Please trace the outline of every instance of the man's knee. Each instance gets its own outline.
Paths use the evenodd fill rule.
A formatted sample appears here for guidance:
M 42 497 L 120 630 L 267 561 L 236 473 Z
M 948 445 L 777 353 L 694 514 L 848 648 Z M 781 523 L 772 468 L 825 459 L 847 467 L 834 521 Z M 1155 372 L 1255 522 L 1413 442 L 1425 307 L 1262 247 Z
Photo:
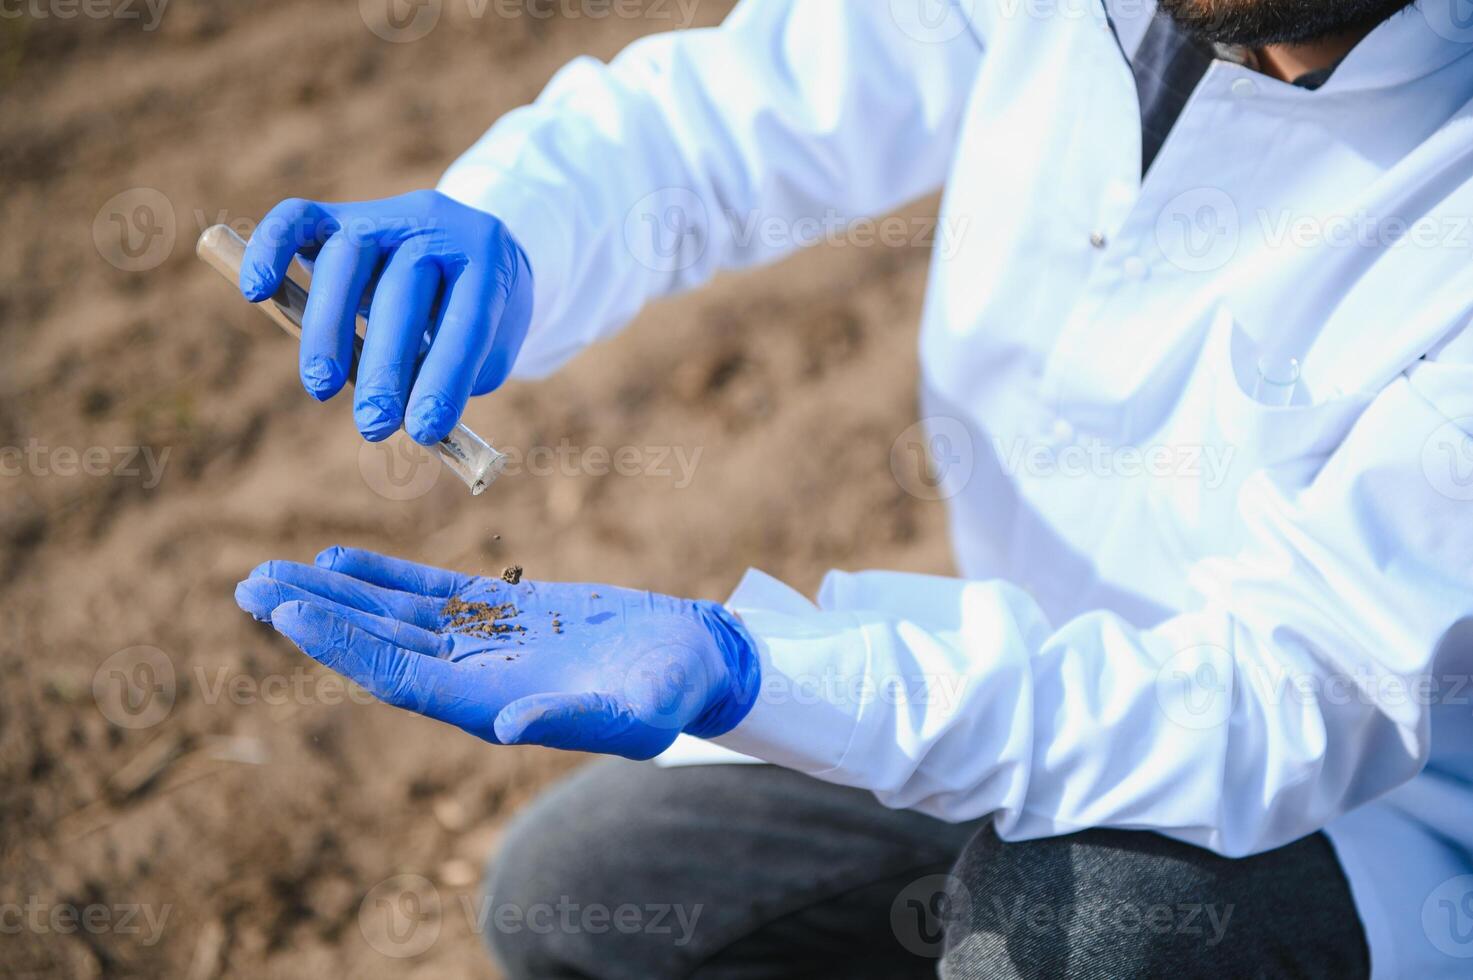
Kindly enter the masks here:
M 619 821 L 607 809 L 618 805 L 616 800 L 597 800 L 603 774 L 595 764 L 555 787 L 514 818 L 488 870 L 478 926 L 494 954 L 511 977 L 565 976 L 590 957 L 590 943 L 606 925 L 599 910 L 617 893 L 619 883 L 608 880 L 599 862 L 591 858 L 598 850 L 619 844 L 609 839 L 610 828 Z
M 1250 858 L 1233 860 L 1149 833 L 1099 830 L 1061 837 L 1004 844 L 989 827 L 975 835 L 956 864 L 948 904 L 942 976 L 962 980 L 978 977 L 1214 976 L 1267 963 L 1294 964 L 1293 974 L 1363 976 L 1364 940 L 1334 854 L 1320 835 Z M 1306 887 L 1317 891 L 1323 904 L 1307 910 L 1301 898 Z
M 650 767 L 618 760 L 591 764 L 547 792 L 513 820 L 488 871 L 478 925 L 492 951 L 511 978 L 563 976 L 614 977 L 658 977 L 662 969 L 674 969 L 684 948 L 670 945 L 690 938 L 676 928 L 680 917 L 668 914 L 652 924 L 651 917 L 663 907 L 663 896 L 651 873 L 659 862 L 660 841 L 648 826 L 649 796 L 657 791 L 662 774 Z
M 509 975 L 517 977 L 538 975 L 544 965 L 555 961 L 560 954 L 554 930 L 542 928 L 543 909 L 552 907 L 557 901 L 552 882 L 563 892 L 580 888 L 566 873 L 577 869 L 560 867 L 570 849 L 577 846 L 576 842 L 555 840 L 552 830 L 537 818 L 539 805 L 535 805 L 511 824 L 487 873 L 481 907 L 482 921 L 477 923 L 491 949 Z

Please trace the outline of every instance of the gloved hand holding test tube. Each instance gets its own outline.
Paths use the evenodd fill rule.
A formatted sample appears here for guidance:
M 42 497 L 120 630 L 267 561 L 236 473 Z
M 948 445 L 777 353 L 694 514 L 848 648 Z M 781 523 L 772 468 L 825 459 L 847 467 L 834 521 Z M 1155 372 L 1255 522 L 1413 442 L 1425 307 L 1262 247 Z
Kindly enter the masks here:
M 507 457 L 491 446 L 463 423 L 457 423 L 445 438 L 435 445 L 436 452 L 449 469 L 467 485 L 473 495 L 481 494 L 506 467 Z M 196 245 L 196 254 L 234 284 L 238 282 L 247 244 L 229 225 L 214 225 L 203 232 Z M 283 278 L 281 286 L 271 298 L 258 306 L 285 331 L 300 339 L 308 292 L 291 278 Z M 349 372 L 349 384 L 353 381 L 362 348 L 362 337 L 355 334 L 353 345 L 353 365 Z

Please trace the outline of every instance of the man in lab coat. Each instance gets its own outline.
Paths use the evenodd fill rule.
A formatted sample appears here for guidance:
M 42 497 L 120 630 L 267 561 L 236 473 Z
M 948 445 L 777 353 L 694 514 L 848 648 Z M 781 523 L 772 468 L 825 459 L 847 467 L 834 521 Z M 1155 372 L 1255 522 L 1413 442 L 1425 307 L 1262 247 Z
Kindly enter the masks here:
M 500 743 L 534 743 L 674 762 L 758 760 L 772 765 L 664 765 L 614 760 L 584 769 L 520 817 L 494 866 L 485 932 L 513 976 L 909 976 L 1081 976 L 1470 976 L 1473 965 L 1473 332 L 1473 30 L 1455 0 L 1183 0 L 1056 3 L 744 0 L 721 27 L 648 37 L 607 65 L 585 58 L 565 66 L 534 104 L 506 115 L 446 173 L 438 191 L 355 205 L 284 201 L 253 236 L 241 288 L 257 301 L 274 292 L 294 253 L 316 257 L 301 371 L 309 392 L 327 399 L 345 384 L 357 298 L 373 297 L 354 406 L 365 437 L 443 438 L 471 395 L 550 370 L 625 323 L 647 300 L 789 252 L 801 236 L 751 235 L 751 227 L 874 216 L 943 186 L 942 228 L 964 229 L 934 255 L 921 339 L 923 403 L 962 578 L 832 572 L 814 602 L 753 570 L 725 605 L 543 582 L 509 586 L 334 547 L 311 565 L 269 561 L 241 585 L 241 605 L 382 697 Z M 493 665 L 494 645 L 444 618 L 453 600 L 563 609 L 568 629 L 528 635 L 546 656 Z M 637 661 L 639 682 L 610 680 Z

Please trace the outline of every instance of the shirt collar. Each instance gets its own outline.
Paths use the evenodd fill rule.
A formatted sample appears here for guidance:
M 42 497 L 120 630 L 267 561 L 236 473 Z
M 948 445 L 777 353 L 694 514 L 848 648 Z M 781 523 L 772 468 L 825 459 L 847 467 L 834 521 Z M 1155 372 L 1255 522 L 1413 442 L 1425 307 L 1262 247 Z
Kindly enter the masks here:
M 1213 44 L 1213 54 L 1217 59 L 1241 65 L 1256 71 L 1261 71 L 1259 56 L 1254 49 L 1236 45 Z M 1343 61 L 1343 57 L 1333 65 L 1307 72 L 1291 80 L 1291 84 L 1297 87 L 1313 90 L 1321 88 Z
M 1347 92 L 1391 87 L 1407 83 L 1433 73 L 1473 51 L 1473 26 L 1457 10 L 1467 0 L 1419 0 L 1416 4 L 1396 13 L 1372 30 L 1337 66 L 1319 90 L 1323 92 Z M 1143 7 L 1128 0 L 1103 0 L 1113 22 L 1125 26 L 1120 34 L 1123 45 L 1128 53 L 1137 45 L 1155 11 L 1154 4 Z
M 1463 0 L 1421 0 L 1395 14 L 1379 25 L 1347 54 L 1320 90 L 1340 92 L 1392 87 L 1413 81 L 1431 74 L 1473 51 L 1473 28 L 1457 10 Z

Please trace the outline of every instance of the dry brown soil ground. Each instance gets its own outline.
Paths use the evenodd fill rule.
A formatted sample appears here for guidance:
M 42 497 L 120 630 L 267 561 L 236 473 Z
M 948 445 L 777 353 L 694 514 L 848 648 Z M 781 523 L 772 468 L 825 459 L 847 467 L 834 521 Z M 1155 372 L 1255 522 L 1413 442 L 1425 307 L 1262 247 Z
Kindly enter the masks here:
M 422 41 L 390 45 L 367 30 L 357 2 L 174 0 L 153 32 L 126 18 L 59 18 L 59 0 L 37 0 L 42 13 L 0 19 L 0 446 L 10 451 L 0 494 L 0 903 L 32 907 L 21 930 L 0 935 L 0 972 L 7 976 L 473 977 L 491 970 L 459 901 L 475 894 L 475 870 L 492 856 L 508 814 L 581 758 L 492 747 L 404 712 L 344 699 L 307 660 L 235 608 L 232 587 L 256 563 L 345 542 L 490 575 L 519 562 L 531 577 L 603 581 L 719 599 L 754 565 L 810 592 L 828 567 L 947 570 L 942 513 L 905 493 L 890 472 L 890 446 L 916 416 L 914 339 L 927 253 L 923 248 L 825 247 L 647 310 L 630 330 L 542 384 L 515 384 L 473 406 L 468 421 L 506 447 L 568 447 L 474 500 L 449 476 L 399 489 L 384 480 L 385 456 L 362 453 L 344 400 L 318 405 L 299 390 L 290 343 L 191 255 L 191 240 L 218 216 L 243 223 L 286 195 L 360 200 L 425 186 L 500 113 L 531 98 L 558 66 L 579 53 L 606 59 L 639 34 L 672 26 L 664 17 L 566 17 L 573 4 L 530 4 L 548 16 L 470 16 L 465 0 L 446 0 L 443 22 Z M 384 957 L 359 926 L 365 895 L 398 874 L 423 875 L 443 899 L 438 939 L 413 958 Z M 694 476 L 578 472 L 588 446 L 700 449 Z M 172 208 L 176 243 L 129 272 L 114 214 L 137 220 L 141 193 Z M 106 908 L 108 920 L 69 929 L 68 909 Z M 697 4 L 696 23 L 716 23 L 730 4 Z M 124 447 L 141 447 L 164 464 L 158 479 Z

